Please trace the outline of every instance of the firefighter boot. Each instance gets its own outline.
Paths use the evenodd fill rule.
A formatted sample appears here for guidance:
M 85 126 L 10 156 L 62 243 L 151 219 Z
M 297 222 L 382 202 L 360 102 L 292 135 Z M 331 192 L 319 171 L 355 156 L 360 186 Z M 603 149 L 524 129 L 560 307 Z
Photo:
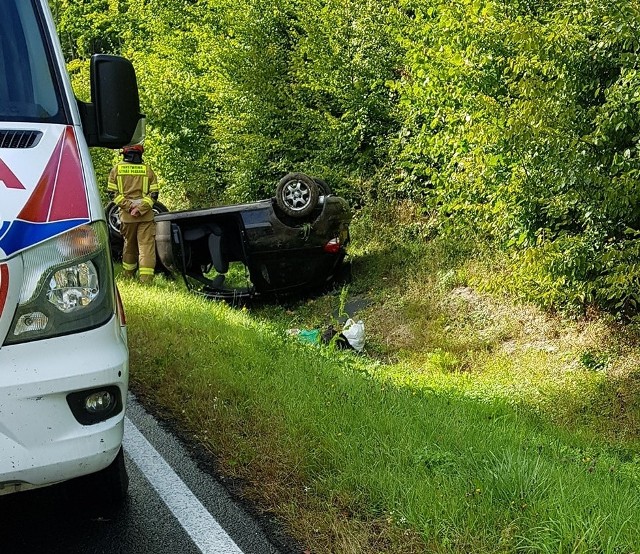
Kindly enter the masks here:
M 121 276 L 126 279 L 133 279 L 135 276 L 136 271 L 135 270 L 126 270 L 126 269 L 121 272 Z
M 153 274 L 140 274 L 139 279 L 140 283 L 144 284 L 148 284 L 152 282 L 154 277 Z

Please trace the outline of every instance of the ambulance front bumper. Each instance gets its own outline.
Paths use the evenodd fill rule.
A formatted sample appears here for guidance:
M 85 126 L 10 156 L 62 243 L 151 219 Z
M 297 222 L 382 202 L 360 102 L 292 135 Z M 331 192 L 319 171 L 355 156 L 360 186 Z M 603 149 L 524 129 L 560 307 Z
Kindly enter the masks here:
M 98 471 L 108 466 L 115 457 L 122 443 L 124 415 L 128 382 L 128 352 L 119 322 L 115 316 L 109 323 L 91 331 L 0 348 L 0 494 L 51 484 Z M 95 393 L 107 388 L 120 397 L 120 405 L 106 414 L 104 420 L 94 417 L 81 423 L 72 410 L 68 398 L 82 398 L 82 390 Z

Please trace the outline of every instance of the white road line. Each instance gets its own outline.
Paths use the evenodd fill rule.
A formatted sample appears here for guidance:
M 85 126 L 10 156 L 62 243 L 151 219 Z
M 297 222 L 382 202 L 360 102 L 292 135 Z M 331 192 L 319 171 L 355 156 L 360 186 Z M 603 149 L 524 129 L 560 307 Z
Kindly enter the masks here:
M 203 554 L 244 554 L 168 464 L 129 419 L 125 416 L 124 447 L 129 456 L 139 468 L 190 537 Z

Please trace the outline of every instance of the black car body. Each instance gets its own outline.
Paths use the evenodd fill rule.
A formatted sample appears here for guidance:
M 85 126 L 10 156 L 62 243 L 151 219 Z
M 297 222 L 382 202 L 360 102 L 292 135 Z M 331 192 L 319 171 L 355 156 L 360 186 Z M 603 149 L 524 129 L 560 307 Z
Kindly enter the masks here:
M 161 213 L 155 216 L 157 252 L 162 265 L 174 273 L 182 275 L 189 289 L 215 298 L 234 298 L 275 293 L 303 292 L 325 286 L 341 275 L 348 242 L 351 212 L 347 203 L 342 197 L 332 195 L 323 181 L 311 179 L 303 174 L 290 174 L 280 181 L 275 198 L 249 203 L 185 211 Z M 230 265 L 234 262 L 241 262 L 248 273 L 248 286 L 229 286 L 225 281 Z

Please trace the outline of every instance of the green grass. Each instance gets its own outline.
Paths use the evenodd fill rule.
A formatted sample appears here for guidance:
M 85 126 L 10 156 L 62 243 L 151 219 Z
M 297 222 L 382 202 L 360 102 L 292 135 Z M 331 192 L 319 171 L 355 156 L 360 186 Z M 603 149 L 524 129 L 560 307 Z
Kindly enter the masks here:
M 365 357 L 302 343 L 285 334 L 286 327 L 326 323 L 340 302 L 339 293 L 299 304 L 246 311 L 187 295 L 179 285 L 158 278 L 152 287 L 120 283 L 129 322 L 132 388 L 150 407 L 177 421 L 215 455 L 222 472 L 245 481 L 244 494 L 278 519 L 313 553 L 495 552 L 628 553 L 640 551 L 640 468 L 636 451 L 634 397 L 621 388 L 635 381 L 634 372 L 614 378 L 601 371 L 603 361 L 629 359 L 628 352 L 619 352 L 609 360 L 573 327 L 543 329 L 543 320 L 528 334 L 522 331 L 522 313 L 501 313 L 492 305 L 450 294 L 462 283 L 441 273 L 425 280 L 424 268 L 404 276 L 371 246 L 373 273 L 392 278 L 387 288 L 374 290 L 356 276 L 353 294 L 368 294 L 376 301 L 364 316 L 368 324 L 368 351 Z M 395 324 L 407 326 L 406 335 L 390 341 L 384 331 L 395 330 Z M 620 414 L 619 396 L 626 398 L 625 410 Z M 539 344 L 542 332 L 549 342 Z M 402 296 L 392 288 L 402 286 Z

